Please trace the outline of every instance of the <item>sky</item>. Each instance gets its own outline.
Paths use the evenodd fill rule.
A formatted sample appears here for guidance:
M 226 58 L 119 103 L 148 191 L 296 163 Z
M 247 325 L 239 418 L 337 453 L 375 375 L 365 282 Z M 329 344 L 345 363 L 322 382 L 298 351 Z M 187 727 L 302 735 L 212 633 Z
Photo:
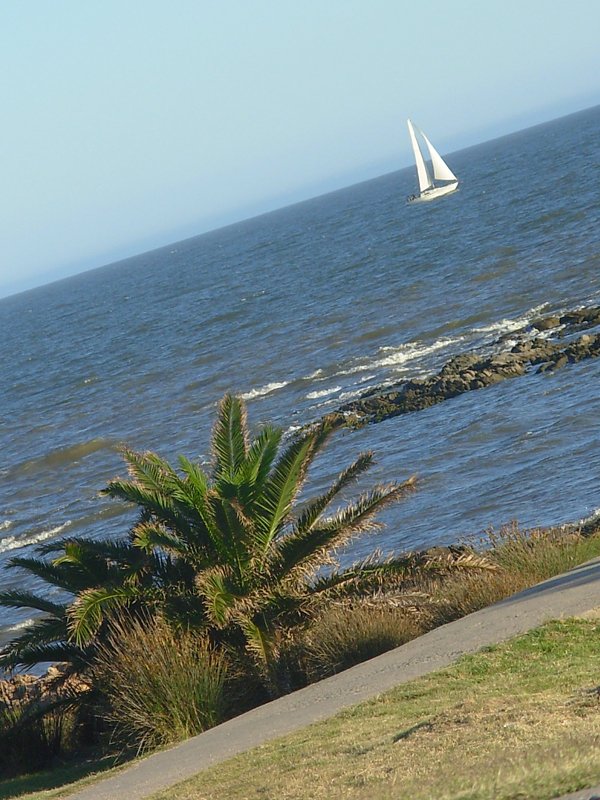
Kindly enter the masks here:
M 412 161 L 405 120 L 410 115 L 444 153 L 600 103 L 600 0 L 380 0 L 40 0 L 0 0 L 0 297 L 123 258 L 294 202 L 408 166 Z

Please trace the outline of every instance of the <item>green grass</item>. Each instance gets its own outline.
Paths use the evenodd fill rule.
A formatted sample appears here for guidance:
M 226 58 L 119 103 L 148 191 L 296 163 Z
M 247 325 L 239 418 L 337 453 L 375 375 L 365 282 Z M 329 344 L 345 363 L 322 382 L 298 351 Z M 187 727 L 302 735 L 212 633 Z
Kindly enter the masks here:
M 600 625 L 597 620 L 575 620 L 551 623 L 514 640 L 460 660 L 456 665 L 408 684 L 293 735 L 268 744 L 219 765 L 174 788 L 156 794 L 152 800 L 255 800 L 276 797 L 280 800 L 336 800 L 407 798 L 414 800 L 493 800 L 524 798 L 542 800 L 600 782 L 600 702 L 593 690 L 600 682 Z

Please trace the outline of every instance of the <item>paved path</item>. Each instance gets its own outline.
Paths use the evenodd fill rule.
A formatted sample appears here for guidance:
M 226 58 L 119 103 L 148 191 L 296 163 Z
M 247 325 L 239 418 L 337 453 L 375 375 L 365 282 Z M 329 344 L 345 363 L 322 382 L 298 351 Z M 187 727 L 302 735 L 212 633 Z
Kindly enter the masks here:
M 413 641 L 332 677 L 264 705 L 214 728 L 173 748 L 150 756 L 114 776 L 98 782 L 71 796 L 68 800 L 141 800 L 234 755 L 333 715 L 344 708 L 374 697 L 396 686 L 448 665 L 463 655 L 523 633 L 549 620 L 580 614 L 600 606 L 600 558 L 547 581 L 499 603 L 436 629 Z
M 600 785 L 598 786 L 576 792 L 562 797 L 556 800 L 600 800 Z

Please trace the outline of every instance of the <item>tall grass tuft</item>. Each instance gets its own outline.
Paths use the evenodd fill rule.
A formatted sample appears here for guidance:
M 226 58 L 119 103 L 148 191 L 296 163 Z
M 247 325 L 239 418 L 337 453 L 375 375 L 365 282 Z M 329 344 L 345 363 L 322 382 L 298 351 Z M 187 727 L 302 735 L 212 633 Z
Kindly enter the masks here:
M 96 671 L 96 679 L 108 706 L 102 713 L 106 721 L 113 726 L 118 737 L 140 752 L 190 737 L 218 724 L 224 717 L 224 691 L 227 675 L 226 657 L 212 650 L 205 638 L 195 632 L 183 631 L 174 632 L 163 620 L 134 621 L 122 619 L 113 624 L 109 643 L 100 649 Z
M 306 632 L 305 649 L 306 672 L 309 681 L 333 674 L 402 644 L 438 626 L 479 610 L 600 555 L 600 535 L 596 532 L 583 534 L 575 529 L 555 528 L 520 529 L 515 522 L 496 531 L 491 530 L 474 546 L 462 549 L 463 555 L 457 560 L 448 559 L 447 569 L 436 574 L 429 569 L 417 570 L 405 582 L 405 600 L 413 600 L 397 606 L 397 586 L 382 586 L 380 596 L 369 601 L 351 601 L 323 609 Z
M 578 531 L 555 527 L 524 530 L 514 523 L 496 530 L 490 529 L 478 544 L 477 549 L 485 554 L 497 569 L 487 574 L 475 572 L 458 576 L 450 576 L 431 591 L 434 626 L 461 617 L 497 602 L 547 579 L 557 575 L 600 555 L 600 536 L 596 531 L 590 535 L 583 535 Z
M 531 585 L 566 571 L 598 555 L 598 544 L 599 540 L 597 535 L 583 535 L 577 531 L 557 527 L 543 528 L 536 528 L 524 531 L 514 523 L 500 529 L 498 533 L 492 530 L 487 533 L 486 539 L 493 559 L 497 565 L 509 572 L 520 575 L 527 584 Z
M 305 649 L 306 668 L 310 680 L 316 680 L 334 674 L 403 644 L 423 632 L 421 620 L 409 610 L 384 603 L 357 602 L 348 604 L 335 605 L 325 609 L 306 632 Z

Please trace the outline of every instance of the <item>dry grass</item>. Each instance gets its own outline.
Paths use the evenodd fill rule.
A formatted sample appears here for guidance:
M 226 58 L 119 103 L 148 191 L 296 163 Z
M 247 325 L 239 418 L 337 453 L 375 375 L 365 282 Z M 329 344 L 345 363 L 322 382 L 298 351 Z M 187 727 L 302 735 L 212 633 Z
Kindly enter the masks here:
M 432 564 L 409 575 L 403 584 L 390 588 L 385 586 L 368 601 L 349 600 L 325 609 L 304 634 L 299 652 L 304 652 L 304 670 L 310 681 L 333 674 L 402 644 L 436 627 L 493 604 L 541 581 L 566 571 L 600 554 L 600 534 L 584 535 L 558 528 L 523 530 L 513 523 L 497 532 L 490 530 L 482 540 L 466 550 L 460 548 L 432 556 Z
M 489 651 L 462 659 L 457 665 L 411 683 L 317 725 L 228 761 L 173 789 L 156 794 L 153 800 L 254 800 L 276 797 L 280 800 L 365 800 L 409 798 L 413 800 L 480 800 L 524 798 L 543 800 L 600 781 L 600 706 L 596 695 L 582 691 L 598 684 L 599 621 L 575 620 L 551 624 Z
M 490 530 L 476 546 L 478 552 L 486 554 L 497 570 L 484 573 L 475 571 L 458 575 L 449 574 L 436 583 L 429 591 L 434 605 L 433 624 L 437 625 L 456 619 L 490 605 L 600 555 L 600 534 L 585 535 L 560 528 L 538 528 L 524 531 L 514 523 L 502 528 L 497 532 Z
M 115 726 L 120 738 L 142 751 L 188 738 L 220 723 L 224 717 L 224 691 L 227 671 L 224 656 L 213 652 L 202 637 L 192 632 L 175 632 L 160 620 L 142 622 L 121 620 L 114 624 L 111 642 L 101 650 L 96 668 L 96 681 L 109 705 L 103 717 Z
M 304 643 L 306 668 L 313 681 L 341 671 L 370 658 L 401 645 L 417 637 L 423 631 L 420 622 L 415 614 L 407 614 L 405 610 L 391 605 L 358 603 L 347 605 L 335 605 L 327 609 L 308 630 Z

